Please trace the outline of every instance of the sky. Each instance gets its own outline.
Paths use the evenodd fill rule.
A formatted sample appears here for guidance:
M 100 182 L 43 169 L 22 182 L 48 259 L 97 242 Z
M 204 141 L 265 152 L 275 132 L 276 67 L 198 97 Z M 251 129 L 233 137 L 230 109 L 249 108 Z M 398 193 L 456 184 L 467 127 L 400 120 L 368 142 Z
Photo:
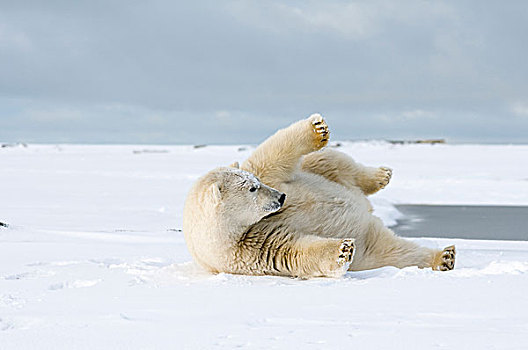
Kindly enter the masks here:
M 325 116 L 334 140 L 444 138 L 453 143 L 528 143 L 528 3 L 524 1 L 381 1 L 176 1 L 170 0 L 10 1 L 0 0 L 0 142 L 53 143 L 201 144 L 258 143 L 276 130 L 318 111 Z

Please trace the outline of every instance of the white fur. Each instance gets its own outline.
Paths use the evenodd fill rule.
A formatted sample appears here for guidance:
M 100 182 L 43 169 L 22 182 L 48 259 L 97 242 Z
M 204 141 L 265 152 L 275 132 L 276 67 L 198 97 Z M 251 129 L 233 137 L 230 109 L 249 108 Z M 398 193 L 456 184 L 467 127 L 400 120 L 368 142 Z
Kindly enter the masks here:
M 398 237 L 390 230 L 384 227 L 380 219 L 372 214 L 372 208 L 366 196 L 386 186 L 390 180 L 391 170 L 387 168 L 369 168 L 356 163 L 345 154 L 329 149 L 319 150 L 327 144 L 329 136 L 328 128 L 322 117 L 317 114 L 279 131 L 258 147 L 239 169 L 237 163 L 230 167 L 214 169 L 196 182 L 187 198 L 184 211 L 184 234 L 190 251 L 195 260 L 210 271 L 260 275 L 267 274 L 303 277 L 342 275 L 347 269 L 356 270 L 370 269 L 388 265 L 399 267 L 413 266 L 451 269 L 454 262 L 454 247 L 445 259 L 445 251 L 434 251 Z M 279 201 L 282 193 L 287 194 L 284 206 L 280 208 Z

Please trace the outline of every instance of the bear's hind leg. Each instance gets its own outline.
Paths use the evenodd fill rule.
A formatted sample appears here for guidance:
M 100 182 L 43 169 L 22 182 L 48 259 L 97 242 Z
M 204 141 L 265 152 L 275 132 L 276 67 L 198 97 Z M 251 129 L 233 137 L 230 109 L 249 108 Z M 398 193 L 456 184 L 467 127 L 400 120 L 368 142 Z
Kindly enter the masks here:
M 438 251 L 435 255 L 434 261 L 432 266 L 433 270 L 442 271 L 454 270 L 456 251 L 455 246 L 450 246 L 445 248 L 441 251 Z
M 440 251 L 420 246 L 413 242 L 397 236 L 389 229 L 383 226 L 381 220 L 374 218 L 371 227 L 366 235 L 358 239 L 357 243 L 358 251 L 357 257 L 350 266 L 350 270 L 365 270 L 387 266 L 394 266 L 400 268 L 412 266 L 416 266 L 420 268 L 430 268 L 443 271 L 453 270 L 455 262 L 455 247 L 451 246 Z
M 359 187 L 366 196 L 374 193 L 385 187 L 390 181 L 392 174 L 392 170 L 386 167 L 367 167 L 355 162 L 352 158 L 345 154 L 331 149 L 324 149 L 324 150 L 306 155 L 302 162 L 302 170 L 320 175 L 331 181 L 338 183 L 348 188 L 355 187 Z
M 385 167 L 364 167 L 364 169 L 360 175 L 357 180 L 359 186 L 365 195 L 369 195 L 373 194 L 386 187 L 390 181 L 392 174 L 392 169 Z

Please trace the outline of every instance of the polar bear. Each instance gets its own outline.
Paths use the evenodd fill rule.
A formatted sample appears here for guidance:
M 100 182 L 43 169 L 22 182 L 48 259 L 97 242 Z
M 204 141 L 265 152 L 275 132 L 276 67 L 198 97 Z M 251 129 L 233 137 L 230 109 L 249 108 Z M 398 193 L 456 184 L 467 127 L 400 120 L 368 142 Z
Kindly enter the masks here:
M 392 171 L 385 167 L 375 168 L 362 166 L 343 153 L 326 148 L 330 133 L 322 115 L 314 114 L 279 131 L 262 143 L 240 167 L 236 163 L 231 166 L 214 169 L 196 181 L 186 199 L 183 217 L 183 230 L 190 253 L 199 264 L 213 273 L 223 272 L 237 274 L 290 276 L 302 278 L 342 276 L 347 270 L 365 270 L 386 266 L 431 268 L 435 270 L 452 270 L 455 262 L 455 246 L 439 250 L 428 249 L 397 236 L 374 215 L 367 197 L 385 187 L 390 181 Z

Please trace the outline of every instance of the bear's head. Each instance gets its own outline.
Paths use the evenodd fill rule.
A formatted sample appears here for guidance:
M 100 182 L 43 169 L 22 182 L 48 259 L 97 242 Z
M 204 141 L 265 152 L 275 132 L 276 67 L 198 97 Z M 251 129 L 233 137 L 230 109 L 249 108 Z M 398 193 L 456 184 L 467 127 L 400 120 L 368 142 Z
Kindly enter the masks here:
M 205 195 L 209 197 L 207 202 L 214 207 L 215 213 L 218 220 L 233 226 L 246 227 L 259 221 L 264 217 L 279 210 L 283 206 L 285 199 L 285 194 L 264 184 L 255 176 L 249 172 L 232 167 L 218 168 L 209 173 L 206 177 L 209 182 L 205 190 Z
M 183 213 L 183 230 L 186 242 L 190 252 L 198 263 L 212 272 L 225 271 L 227 267 L 226 255 L 236 244 L 246 230 L 253 224 L 257 223 L 263 218 L 279 210 L 283 206 L 286 195 L 262 183 L 252 174 L 234 167 L 221 167 L 213 170 L 196 181 L 188 194 Z

